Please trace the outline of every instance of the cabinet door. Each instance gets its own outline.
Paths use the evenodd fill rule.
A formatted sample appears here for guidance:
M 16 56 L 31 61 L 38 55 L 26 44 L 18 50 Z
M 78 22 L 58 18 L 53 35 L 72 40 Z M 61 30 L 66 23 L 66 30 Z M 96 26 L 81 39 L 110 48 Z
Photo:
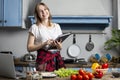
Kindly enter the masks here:
M 22 4 L 22 0 L 4 0 L 4 13 L 3 11 L 4 15 L 4 26 L 10 27 L 13 26 L 20 26 L 21 28 L 22 22 L 22 14 L 21 16 L 22 13 L 21 8 L 22 10 L 21 2 Z
M 3 0 L 0 0 L 0 26 L 4 25 L 3 24 L 2 22 L 3 20 Z

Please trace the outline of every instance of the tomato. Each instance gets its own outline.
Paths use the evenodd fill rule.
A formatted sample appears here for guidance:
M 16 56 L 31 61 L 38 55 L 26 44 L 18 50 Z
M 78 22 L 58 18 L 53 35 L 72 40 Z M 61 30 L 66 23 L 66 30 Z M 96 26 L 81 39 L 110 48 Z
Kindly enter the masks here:
M 103 74 L 103 72 L 99 70 L 95 70 L 97 71 L 94 73 L 95 78 L 102 78 Z
M 76 74 L 72 74 L 71 76 L 71 80 L 77 80 L 77 75 Z
M 83 80 L 89 80 L 89 76 L 87 74 L 83 76 Z
M 102 63 L 102 69 L 105 69 L 109 67 L 108 63 L 104 63 L 103 65 Z
M 96 69 L 96 73 L 100 73 L 101 71 L 98 69 Z
M 100 73 L 95 75 L 96 78 L 102 78 L 103 74 L 101 71 Z
M 86 74 L 89 76 L 89 80 L 93 80 L 91 79 L 94 78 L 94 77 L 93 73 L 90 72 Z
M 79 72 L 80 75 L 84 76 L 86 73 L 83 69 L 80 69 Z
M 77 76 L 77 80 L 83 80 L 83 76 L 79 74 Z

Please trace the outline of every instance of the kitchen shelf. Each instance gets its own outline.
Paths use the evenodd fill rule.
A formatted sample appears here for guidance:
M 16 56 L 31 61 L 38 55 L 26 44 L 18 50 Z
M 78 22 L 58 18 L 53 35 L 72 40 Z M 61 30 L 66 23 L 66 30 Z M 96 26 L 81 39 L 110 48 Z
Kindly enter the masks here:
M 108 27 L 112 19 L 112 16 L 53 16 L 52 19 L 53 22 L 58 23 L 61 25 L 62 30 L 103 30 L 107 27 Z M 35 22 L 35 20 L 34 16 L 30 16 L 27 18 L 30 18 L 32 24 L 36 23 Z

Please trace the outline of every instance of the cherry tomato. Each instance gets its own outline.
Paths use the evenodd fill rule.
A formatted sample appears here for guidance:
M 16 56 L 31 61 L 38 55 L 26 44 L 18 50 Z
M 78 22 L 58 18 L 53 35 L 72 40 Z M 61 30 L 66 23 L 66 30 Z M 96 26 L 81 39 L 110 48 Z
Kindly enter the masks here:
M 86 73 L 83 69 L 80 69 L 79 72 L 80 75 L 84 76 Z
M 83 76 L 83 80 L 89 80 L 89 76 L 87 74 Z
M 83 76 L 79 74 L 77 76 L 77 80 L 83 80 Z
M 71 76 L 71 80 L 76 80 L 77 79 L 77 75 L 76 74 L 72 74 Z
M 102 65 L 102 69 L 104 69 L 108 68 L 109 64 L 108 66 L 108 63 L 103 63 Z
M 95 75 L 96 78 L 102 78 L 103 74 L 101 71 L 99 74 Z
M 101 71 L 98 69 L 96 69 L 96 73 L 100 73 Z
M 91 79 L 94 78 L 94 77 L 93 73 L 90 72 L 86 74 L 89 76 L 89 80 L 93 80 Z
M 95 78 L 102 78 L 103 74 L 103 72 L 99 70 L 95 70 L 97 71 L 94 73 Z

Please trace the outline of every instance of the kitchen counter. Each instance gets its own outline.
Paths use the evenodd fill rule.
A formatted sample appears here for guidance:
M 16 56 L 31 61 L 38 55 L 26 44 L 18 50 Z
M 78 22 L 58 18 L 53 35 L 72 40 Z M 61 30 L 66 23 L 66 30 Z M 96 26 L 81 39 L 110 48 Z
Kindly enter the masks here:
M 68 63 L 70 64 L 65 64 L 67 68 L 90 68 L 91 66 L 91 64 L 89 63 L 86 65 L 82 65 L 77 63 L 76 65 L 76 63 L 72 64 Z M 112 78 L 112 74 L 110 73 L 105 74 L 102 78 L 103 79 L 98 79 L 94 78 L 93 80 L 120 80 L 120 78 Z M 29 66 L 29 63 L 35 64 L 35 61 L 31 62 L 24 62 L 19 60 L 21 59 L 17 59 L 16 61 L 15 59 L 15 65 L 18 66 Z M 54 78 L 44 78 L 41 80 L 70 80 L 70 77 L 60 78 L 61 77 L 56 77 Z M 109 67 L 112 68 L 119 68 L 120 66 L 120 64 L 113 63 L 109 63 Z M 15 79 L 3 78 L 5 77 L 0 77 L 0 80 L 13 80 Z M 27 80 L 25 79 L 18 79 L 21 80 Z
M 94 78 L 92 79 L 94 80 L 120 80 L 120 78 L 113 78 L 111 74 L 107 74 L 105 75 L 100 79 Z M 55 78 L 48 79 L 48 78 L 42 80 L 70 80 L 70 77 L 62 78 L 57 77 Z
M 64 65 L 68 68 L 90 68 L 92 64 L 92 63 L 83 64 L 77 63 L 67 63 Z M 15 65 L 18 66 L 22 66 L 26 67 L 30 65 L 28 64 L 35 64 L 35 61 L 28 62 L 20 61 L 20 59 L 15 59 Z M 119 68 L 120 67 L 120 63 L 114 63 L 110 62 L 109 65 L 110 68 Z
M 80 64 L 76 63 L 72 64 L 68 63 L 70 64 L 65 64 L 67 68 L 90 68 L 92 64 L 93 63 L 88 63 L 85 65 Z M 109 63 L 109 68 L 119 68 L 120 67 L 120 63 Z
M 120 78 L 113 78 L 110 72 L 109 74 L 105 74 L 101 79 L 93 78 L 93 80 L 120 80 Z M 44 78 L 41 80 L 70 80 L 70 77 L 60 78 L 61 77 L 56 77 L 54 78 Z M 12 79 L 0 77 L 0 80 L 15 80 L 13 79 Z M 25 79 L 18 79 L 21 80 L 27 80 Z

